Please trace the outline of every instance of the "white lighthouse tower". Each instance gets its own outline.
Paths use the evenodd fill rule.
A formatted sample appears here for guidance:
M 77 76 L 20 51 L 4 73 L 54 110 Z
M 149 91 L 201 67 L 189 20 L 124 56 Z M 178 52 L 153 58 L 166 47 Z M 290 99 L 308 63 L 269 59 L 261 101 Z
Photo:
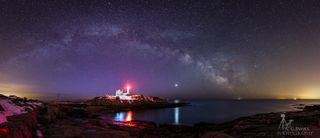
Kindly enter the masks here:
M 128 85 L 126 88 L 127 90 L 127 94 L 130 94 L 130 89 L 132 88 Z
M 131 95 L 130 97 L 130 93 L 131 85 L 130 87 L 129 85 L 125 87 L 126 91 L 119 89 L 116 91 L 116 95 L 115 96 L 120 98 L 122 100 L 132 100 Z

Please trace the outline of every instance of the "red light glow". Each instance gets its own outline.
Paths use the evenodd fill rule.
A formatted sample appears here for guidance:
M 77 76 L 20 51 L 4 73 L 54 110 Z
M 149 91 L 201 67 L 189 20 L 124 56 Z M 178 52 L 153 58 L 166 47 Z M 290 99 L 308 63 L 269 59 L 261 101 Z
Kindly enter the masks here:
M 131 89 L 131 87 L 132 86 L 128 85 L 127 84 L 126 89 Z
M 7 134 L 9 131 L 9 129 L 7 128 L 0 128 L 0 134 Z M 0 135 L 0 136 L 1 136 L 2 135 Z

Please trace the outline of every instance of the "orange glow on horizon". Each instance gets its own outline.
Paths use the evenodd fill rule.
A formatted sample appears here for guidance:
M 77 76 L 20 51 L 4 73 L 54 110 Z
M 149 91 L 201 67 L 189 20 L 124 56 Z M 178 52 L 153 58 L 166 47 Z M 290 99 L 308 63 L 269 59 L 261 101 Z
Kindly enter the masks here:
M 312 87 L 302 90 L 300 94 L 299 93 L 299 97 L 301 97 L 303 99 L 320 99 L 320 94 L 319 96 L 320 90 L 320 88 L 315 87 Z

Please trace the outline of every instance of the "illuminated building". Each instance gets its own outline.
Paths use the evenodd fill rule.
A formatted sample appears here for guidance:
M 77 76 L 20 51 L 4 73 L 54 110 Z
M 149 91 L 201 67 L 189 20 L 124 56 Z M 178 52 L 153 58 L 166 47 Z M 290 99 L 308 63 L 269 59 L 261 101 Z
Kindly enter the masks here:
M 114 96 L 118 97 L 122 100 L 131 100 L 131 95 L 130 97 L 129 89 L 126 90 L 128 91 L 124 91 L 119 89 L 116 91 L 116 95 Z
M 130 92 L 131 86 L 127 85 L 129 86 L 126 86 L 126 91 L 120 89 L 116 90 L 116 94 L 115 97 L 119 97 L 120 100 L 134 100 L 135 95 L 130 94 Z

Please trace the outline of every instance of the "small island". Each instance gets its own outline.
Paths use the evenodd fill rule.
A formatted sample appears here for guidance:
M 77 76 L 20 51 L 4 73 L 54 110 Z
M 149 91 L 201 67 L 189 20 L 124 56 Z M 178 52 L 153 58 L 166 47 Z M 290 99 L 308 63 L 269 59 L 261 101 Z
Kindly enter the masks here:
M 176 102 L 170 102 L 167 100 L 158 97 L 152 96 L 145 96 L 141 94 L 134 94 L 130 93 L 131 86 L 126 86 L 126 90 L 122 90 L 120 89 L 116 90 L 116 91 L 115 95 L 110 95 L 94 97 L 95 98 L 85 101 L 83 104 L 88 107 L 105 108 L 117 110 L 121 110 L 128 109 L 132 110 L 137 109 L 160 108 L 184 106 L 188 105 L 188 103 L 183 103 L 175 101 Z

